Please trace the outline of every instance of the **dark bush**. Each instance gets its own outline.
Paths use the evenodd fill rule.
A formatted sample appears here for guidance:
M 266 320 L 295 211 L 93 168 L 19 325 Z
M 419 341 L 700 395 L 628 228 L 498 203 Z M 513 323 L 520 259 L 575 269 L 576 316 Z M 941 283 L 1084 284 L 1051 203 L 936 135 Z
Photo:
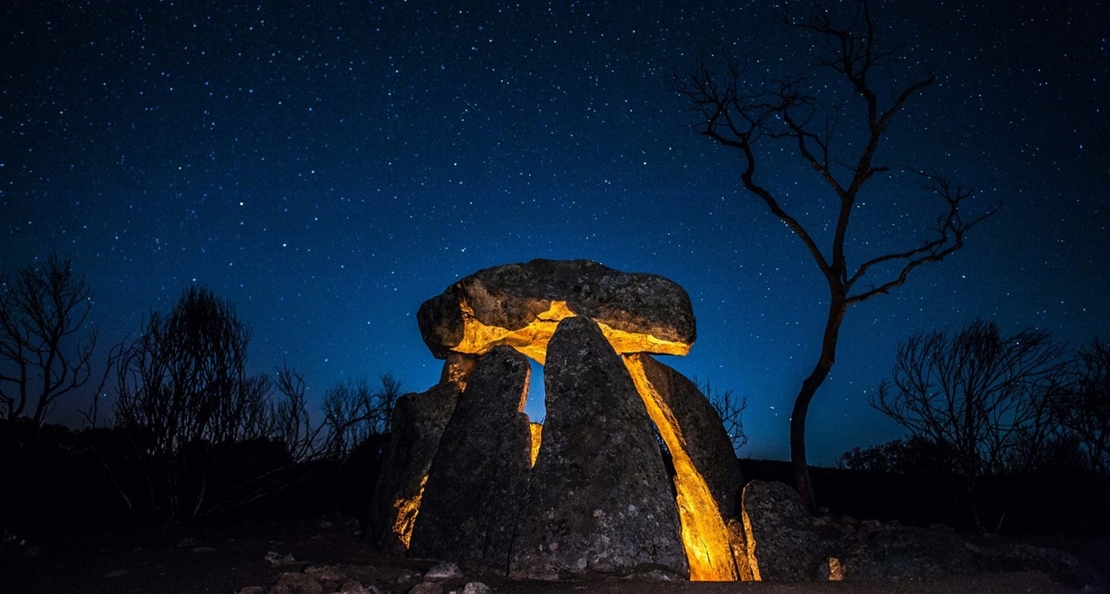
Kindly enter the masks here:
M 1051 470 L 1042 472 L 982 477 L 975 491 L 977 506 L 987 521 L 998 522 L 1002 513 L 1006 514 L 1000 533 L 1004 534 L 1093 536 L 1110 534 L 1110 509 L 1104 503 L 1110 500 L 1110 477 L 1088 472 L 1069 470 Z M 973 531 L 978 528 L 967 501 L 969 496 L 962 480 L 950 474 L 925 471 L 914 473 L 898 473 L 814 467 L 811 472 L 819 505 L 835 515 L 848 515 L 861 519 L 896 520 L 905 525 L 924 526 L 941 523 L 962 531 Z M 745 480 L 772 480 L 792 484 L 793 478 L 789 462 L 781 461 L 740 459 Z

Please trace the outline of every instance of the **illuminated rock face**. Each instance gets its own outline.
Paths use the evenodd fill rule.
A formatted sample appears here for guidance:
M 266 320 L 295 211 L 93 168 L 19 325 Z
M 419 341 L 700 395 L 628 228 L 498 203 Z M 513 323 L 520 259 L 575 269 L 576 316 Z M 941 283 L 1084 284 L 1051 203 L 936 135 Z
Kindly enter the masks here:
M 441 372 L 440 384 L 452 384 L 458 387 L 459 390 L 465 390 L 467 379 L 476 366 L 479 358 L 477 356 L 459 353 L 450 353 L 446 359 Z
M 419 512 L 423 491 L 433 459 L 439 446 L 440 439 L 454 410 L 459 394 L 458 386 L 451 383 L 437 385 L 424 393 L 405 395 L 398 399 L 392 418 L 391 440 L 379 476 L 372 502 L 367 540 L 376 543 L 383 551 L 401 553 L 407 550 L 415 520 Z
M 800 500 L 796 491 L 784 483 L 756 481 L 750 481 L 744 488 L 742 498 L 744 527 L 748 538 L 747 547 L 750 565 L 754 579 L 768 581 L 804 581 L 810 579 L 824 557 L 811 517 Z
M 623 273 L 586 260 L 570 261 L 534 260 L 527 263 L 506 265 L 482 270 L 457 282 L 440 295 L 423 303 L 417 313 L 422 338 L 436 357 L 445 358 L 450 352 L 481 354 L 499 344 L 511 345 L 541 363 L 545 360 L 547 343 L 560 320 L 575 315 L 588 317 L 595 321 L 618 352 L 648 352 L 685 356 L 696 337 L 696 323 L 688 295 L 681 287 L 665 278 L 653 275 Z
M 409 550 L 412 556 L 481 565 L 507 571 L 510 548 L 521 504 L 527 488 L 531 461 L 532 438 L 529 419 L 523 412 L 531 368 L 526 358 L 510 347 L 500 346 L 483 355 L 467 380 L 467 384 L 444 431 L 428 476 Z
M 525 511 L 521 516 L 509 574 L 523 578 L 554 579 L 562 576 L 597 574 L 615 575 L 658 574 L 686 577 L 688 570 L 680 539 L 677 511 L 651 421 L 624 365 L 595 323 L 581 316 L 562 320 L 550 342 L 545 373 L 547 415 L 543 433 L 543 442 L 533 471 Z
M 743 482 L 738 462 L 730 440 L 716 411 L 694 383 L 678 372 L 645 354 L 625 355 L 625 363 L 648 410 L 670 452 L 675 471 L 674 481 L 684 543 L 692 580 L 719 581 L 751 580 L 752 576 L 748 563 L 741 517 L 738 504 Z

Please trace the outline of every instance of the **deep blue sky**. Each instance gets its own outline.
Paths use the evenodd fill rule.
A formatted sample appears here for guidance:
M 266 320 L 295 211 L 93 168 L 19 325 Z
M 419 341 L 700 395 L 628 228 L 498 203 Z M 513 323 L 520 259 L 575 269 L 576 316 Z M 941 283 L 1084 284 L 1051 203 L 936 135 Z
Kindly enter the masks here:
M 202 284 L 235 303 L 240 317 L 252 326 L 251 368 L 270 373 L 283 359 L 303 371 L 315 398 L 337 382 L 392 372 L 408 391 L 422 391 L 437 382 L 440 366 L 420 341 L 414 315 L 420 303 L 478 268 L 536 258 L 589 258 L 620 270 L 661 274 L 688 289 L 698 318 L 699 339 L 689 356 L 668 363 L 748 398 L 746 456 L 786 458 L 788 414 L 796 389 L 816 356 L 827 290 L 799 241 L 738 187 L 735 156 L 684 128 L 692 119 L 667 83 L 702 52 L 723 47 L 748 60 L 752 78 L 794 72 L 812 58 L 809 38 L 776 25 L 779 2 L 252 2 L 15 0 L 0 11 L 0 270 L 16 270 L 55 250 L 83 271 L 96 296 L 92 317 L 104 345 L 135 335 L 148 311 L 168 311 L 189 284 Z M 837 365 L 811 409 L 809 439 L 812 461 L 829 464 L 843 450 L 896 438 L 900 430 L 866 405 L 866 395 L 889 373 L 897 343 L 917 330 L 956 328 L 979 315 L 1010 331 L 1034 325 L 1073 345 L 1110 334 L 1107 231 L 1110 226 L 1110 8 L 1104 0 L 964 2 L 875 2 L 883 41 L 905 43 L 898 67 L 917 77 L 935 63 L 940 80 L 911 103 L 878 156 L 885 163 L 937 168 L 959 183 L 980 189 L 977 208 L 1004 207 L 955 257 L 915 273 L 905 287 L 849 311 Z M 856 262 L 880 250 L 917 244 L 938 207 L 909 177 L 878 181 L 859 209 L 851 248 Z M 785 195 L 784 204 L 816 230 L 835 212 L 813 174 L 775 148 L 762 180 Z M 894 70 L 876 73 L 880 91 L 905 80 Z M 851 94 L 830 85 L 829 101 L 853 108 Z

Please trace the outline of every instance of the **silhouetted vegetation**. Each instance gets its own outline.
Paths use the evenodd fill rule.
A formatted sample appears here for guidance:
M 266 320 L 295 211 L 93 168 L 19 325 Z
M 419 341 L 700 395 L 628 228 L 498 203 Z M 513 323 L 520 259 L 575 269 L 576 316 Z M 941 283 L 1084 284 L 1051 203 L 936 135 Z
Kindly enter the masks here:
M 379 386 L 375 389 L 364 379 L 335 385 L 325 396 L 323 407 L 325 416 L 324 420 L 327 436 L 321 448 L 321 455 L 333 458 L 347 458 L 359 444 L 388 434 L 393 410 L 397 400 L 401 395 L 401 384 L 389 373 L 380 377 Z
M 811 467 L 811 475 L 822 495 L 822 508 L 835 515 L 848 515 L 860 520 L 873 519 L 923 527 L 942 524 L 964 532 L 977 531 L 962 478 L 954 474 L 923 468 L 910 468 L 903 472 L 886 472 L 845 468 Z M 1003 513 L 1006 517 L 999 529 L 1000 534 L 1098 536 L 1110 533 L 1110 512 L 1104 504 L 1110 497 L 1110 476 L 1077 471 L 1039 471 L 1034 473 L 1000 475 L 980 478 L 977 503 L 986 524 L 997 524 Z M 793 478 L 790 464 L 784 461 L 739 459 L 745 480 L 772 480 L 788 482 Z
M 1105 475 L 1110 474 L 1110 345 L 1096 338 L 1091 344 L 1081 348 L 1066 368 L 1064 387 L 1054 393 L 1052 401 L 1053 413 L 1063 429 L 1064 435 L 1060 437 L 1058 443 L 1065 450 L 1052 457 L 1059 461 L 1066 455 L 1077 455 L 1089 470 Z
M 302 375 L 284 363 L 272 378 L 246 372 L 250 328 L 237 317 L 233 305 L 203 288 L 189 287 L 169 314 L 154 312 L 144 322 L 137 340 L 114 347 L 108 361 L 115 398 L 110 425 L 77 431 L 42 423 L 60 396 L 85 384 L 91 375 L 90 356 L 95 335 L 83 344 L 70 344 L 67 338 L 81 327 L 90 311 L 89 290 L 68 262 L 52 256 L 41 267 L 29 267 L 3 286 L 2 305 L 4 381 L 16 389 L 2 393 L 0 420 L 0 468 L 6 483 L 0 494 L 0 527 L 99 527 L 154 520 L 181 523 L 295 515 L 340 509 L 356 515 L 365 514 L 388 433 L 393 405 L 400 394 L 400 383 L 387 374 L 375 388 L 363 379 L 338 385 L 327 393 L 322 423 L 312 423 Z M 88 421 L 95 425 L 103 394 L 102 385 Z
M 1005 337 L 994 323 L 976 320 L 951 336 L 941 332 L 918 333 L 900 346 L 891 380 L 884 380 L 871 399 L 872 405 L 910 431 L 910 438 L 844 453 L 837 464 L 843 469 L 895 476 L 910 483 L 904 495 L 918 500 L 923 492 L 936 499 L 929 506 L 967 510 L 967 522 L 958 515 L 946 521 L 996 533 L 1014 521 L 1046 526 L 1048 516 L 1066 516 L 1047 495 L 1095 501 L 1107 491 L 1106 441 L 1110 401 L 1107 388 L 1108 351 L 1100 340 L 1070 355 L 1047 332 L 1027 329 Z M 1084 522 L 1068 521 L 1075 529 L 1106 525 L 1105 514 L 1083 514 Z
M 1004 337 L 995 323 L 976 320 L 951 337 L 941 332 L 918 333 L 899 347 L 892 379 L 883 381 L 871 399 L 871 405 L 907 429 L 910 434 L 945 446 L 959 474 L 971 477 L 1029 470 L 1055 432 L 1050 397 L 1061 389 L 1064 346 L 1052 342 L 1047 332 L 1029 329 Z
M 233 306 L 205 289 L 188 288 L 170 314 L 152 313 L 139 338 L 124 348 L 116 361 L 115 425 L 133 438 L 132 444 L 141 485 L 120 485 L 121 494 L 137 511 L 144 508 L 172 521 L 189 522 L 248 502 L 260 496 L 248 486 L 293 463 L 292 455 L 281 439 L 300 418 L 295 402 L 283 408 L 274 405 L 269 380 L 264 376 L 247 376 L 246 357 L 250 331 L 236 316 Z M 279 413 L 293 418 L 280 420 Z
M 0 493 L 0 528 L 20 529 L 70 527 L 98 529 L 118 526 L 127 513 L 124 503 L 116 494 L 100 462 L 102 456 L 109 455 L 112 431 L 105 429 L 89 429 L 77 431 L 55 424 L 38 425 L 28 418 L 0 421 L 0 473 L 3 483 Z
M 86 384 L 91 376 L 90 358 L 96 343 L 96 331 L 90 330 L 83 341 L 77 340 L 76 335 L 85 324 L 91 307 L 91 292 L 83 277 L 73 270 L 72 262 L 52 254 L 39 265 L 29 265 L 12 276 L 5 272 L 0 278 L 0 421 L 26 418 L 36 425 L 42 424 L 62 397 Z
M 890 124 L 909 102 L 935 82 L 937 76 L 927 67 L 921 74 L 906 73 L 907 65 L 922 63 L 899 57 L 900 46 L 884 47 L 876 37 L 881 28 L 873 19 L 868 0 L 858 0 L 848 20 L 839 23 L 835 12 L 816 3 L 804 18 L 784 14 L 783 23 L 812 35 L 818 73 L 769 78 L 764 74 L 747 72 L 744 63 L 731 56 L 721 56 L 718 66 L 704 59 L 685 76 L 675 75 L 673 88 L 687 100 L 696 120 L 692 127 L 717 144 L 735 151 L 742 188 L 798 237 L 828 284 L 827 317 L 820 338 L 820 354 L 798 390 L 790 418 L 790 448 L 798 490 L 806 504 L 812 504 L 804 430 L 810 403 L 834 365 L 840 328 L 850 306 L 900 287 L 919 265 L 940 261 L 963 247 L 966 234 L 995 211 L 967 217 L 965 204 L 974 194 L 933 171 L 904 169 L 938 199 L 938 216 L 923 224 L 923 239 L 902 249 L 862 256 L 852 265 L 846 247 L 859 242 L 850 223 L 873 179 L 892 176 L 890 167 L 879 162 L 879 150 Z M 783 152 L 795 155 L 815 176 L 815 182 L 827 188 L 832 214 L 825 222 L 809 226 L 798 214 L 825 211 L 824 207 L 783 202 L 790 192 L 776 189 L 774 175 L 760 173 Z M 854 102 L 849 104 L 839 99 L 841 90 L 819 81 L 828 81 L 840 86 Z M 904 216 L 901 211 L 890 211 L 890 219 Z M 875 82 L 882 75 L 894 83 Z M 824 248 L 820 244 L 825 237 L 831 240 Z
M 696 382 L 699 389 L 709 401 L 720 418 L 731 441 L 734 452 L 738 452 L 747 443 L 748 439 L 743 427 L 743 413 L 747 407 L 747 397 L 737 397 L 732 389 L 720 391 L 713 387 L 708 378 L 704 383 Z

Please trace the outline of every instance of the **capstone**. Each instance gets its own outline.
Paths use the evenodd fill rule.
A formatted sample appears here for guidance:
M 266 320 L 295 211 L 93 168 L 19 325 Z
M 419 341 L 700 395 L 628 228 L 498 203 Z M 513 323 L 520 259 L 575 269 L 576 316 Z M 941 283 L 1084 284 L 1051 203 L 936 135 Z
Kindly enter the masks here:
M 533 260 L 527 263 L 503 265 L 482 270 L 460 280 L 420 306 L 417 317 L 422 337 L 435 357 L 444 358 L 453 352 L 480 354 L 501 343 L 512 346 L 541 363 L 545 361 L 547 344 L 559 321 L 569 316 L 585 316 L 599 324 L 609 341 L 618 352 L 651 352 L 685 356 L 696 338 L 696 324 L 689 297 L 679 285 L 660 276 L 638 273 L 624 273 L 587 260 L 565 261 Z

